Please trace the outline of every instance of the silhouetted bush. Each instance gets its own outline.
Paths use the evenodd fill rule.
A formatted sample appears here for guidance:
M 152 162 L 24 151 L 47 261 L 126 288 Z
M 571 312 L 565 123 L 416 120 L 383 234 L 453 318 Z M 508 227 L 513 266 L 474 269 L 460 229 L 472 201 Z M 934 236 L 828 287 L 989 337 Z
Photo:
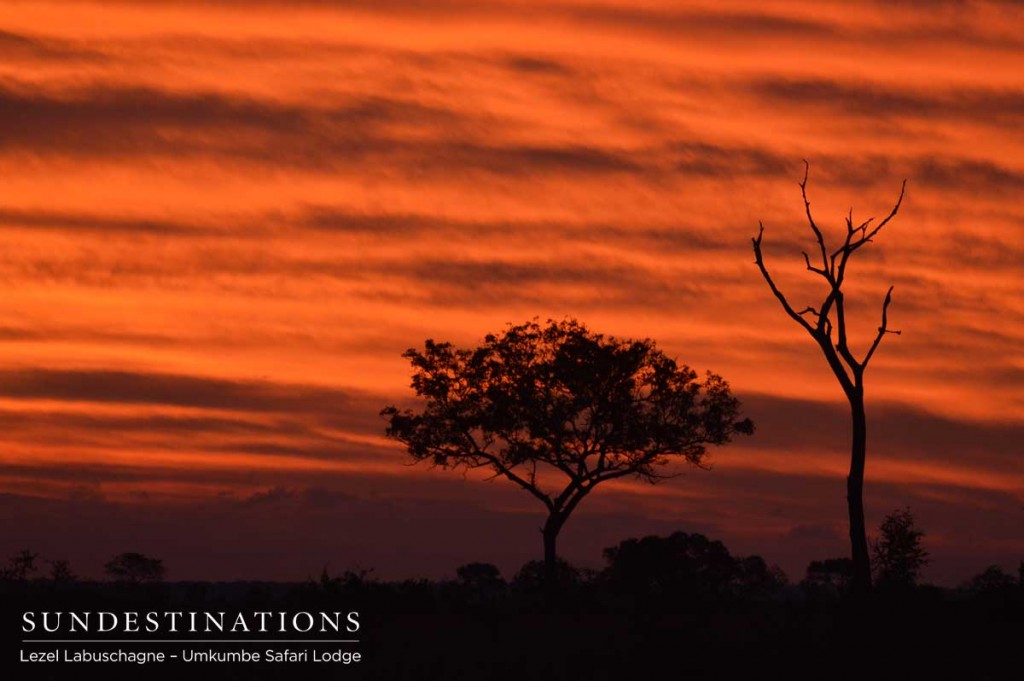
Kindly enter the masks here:
M 475 590 L 500 589 L 506 585 L 497 566 L 489 563 L 473 562 L 458 567 L 456 571 L 458 583 L 464 587 Z
M 70 561 L 62 559 L 50 561 L 51 568 L 50 573 L 50 579 L 56 583 L 67 583 L 76 581 L 77 577 L 71 568 Z
M 998 565 L 990 565 L 980 573 L 976 575 L 962 585 L 961 589 L 976 595 L 983 594 L 998 594 L 1013 591 L 1019 587 L 1018 581 L 1015 577 L 1004 571 Z
M 666 596 L 697 598 L 722 598 L 729 597 L 756 598 L 770 595 L 787 581 L 779 567 L 769 567 L 760 555 L 743 558 L 733 557 L 722 542 L 709 539 L 702 534 L 677 532 L 667 537 L 653 536 L 626 540 L 614 547 L 606 548 L 603 553 L 609 564 L 601 576 L 612 590 L 651 597 Z
M 853 575 L 853 562 L 850 558 L 842 557 L 810 562 L 807 568 L 805 577 L 800 586 L 811 595 L 817 596 L 836 597 L 849 593 Z
M 166 572 L 162 560 L 154 558 L 135 552 L 125 552 L 115 556 L 105 564 L 104 569 L 115 581 L 135 584 L 145 582 L 155 582 L 162 581 Z
M 0 568 L 0 580 L 17 581 L 25 581 L 38 570 L 36 563 L 39 554 L 35 553 L 28 549 L 24 549 L 10 557 L 7 566 Z
M 526 592 L 538 592 L 546 588 L 545 562 L 541 560 L 533 560 L 527 562 L 521 567 L 512 580 L 512 584 L 516 589 Z M 564 591 L 576 589 L 584 583 L 584 573 L 560 557 L 556 560 L 556 587 Z

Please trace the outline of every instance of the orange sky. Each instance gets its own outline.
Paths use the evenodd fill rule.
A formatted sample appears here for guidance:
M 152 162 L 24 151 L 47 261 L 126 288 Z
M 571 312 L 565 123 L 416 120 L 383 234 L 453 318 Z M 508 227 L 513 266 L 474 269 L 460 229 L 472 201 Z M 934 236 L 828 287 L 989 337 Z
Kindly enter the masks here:
M 817 296 L 799 253 L 810 246 L 797 184 L 807 158 L 814 216 L 837 237 L 851 205 L 856 219 L 887 214 L 905 177 L 908 193 L 899 215 L 852 263 L 848 288 L 857 350 L 872 338 L 885 289 L 895 284 L 888 336 L 868 371 L 869 445 L 866 498 L 870 527 L 896 506 L 911 505 L 936 557 L 929 575 L 950 582 L 995 561 L 1009 568 L 1024 554 L 1022 436 L 1024 207 L 1016 200 L 1024 186 L 1024 10 L 1013 2 L 749 2 L 301 1 L 297 2 L 0 2 L 0 357 L 0 485 L 1 551 L 29 546 L 73 558 L 87 574 L 112 552 L 141 547 L 164 557 L 175 576 L 301 577 L 325 563 L 376 565 L 381 575 L 443 574 L 465 560 L 490 560 L 510 569 L 538 552 L 539 505 L 507 486 L 407 466 L 397 445 L 384 441 L 380 407 L 409 397 L 409 367 L 399 353 L 429 337 L 469 344 L 510 322 L 574 315 L 598 332 L 651 338 L 682 362 L 726 376 L 759 427 L 758 435 L 713 452 L 713 472 L 694 471 L 657 489 L 622 483 L 588 499 L 563 535 L 568 557 L 596 565 L 600 548 L 632 534 L 688 529 L 708 532 L 739 552 L 759 552 L 798 578 L 807 560 L 845 552 L 846 420 L 840 390 L 809 339 L 779 308 L 754 267 L 749 240 L 763 219 L 767 263 L 800 308 Z M 189 538 L 168 516 L 210 525 L 209 538 Z M 301 553 L 300 568 L 274 561 L 285 550 Z M 349 534 L 332 530 L 357 517 Z

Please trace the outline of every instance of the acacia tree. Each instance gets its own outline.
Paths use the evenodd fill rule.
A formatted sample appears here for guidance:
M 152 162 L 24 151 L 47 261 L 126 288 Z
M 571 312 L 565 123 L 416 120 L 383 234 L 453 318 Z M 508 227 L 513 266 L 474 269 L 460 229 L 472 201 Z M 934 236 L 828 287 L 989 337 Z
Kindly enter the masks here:
M 519 486 L 542 503 L 549 514 L 542 528 L 545 576 L 550 587 L 557 579 L 556 538 L 572 512 L 597 485 L 608 480 L 631 477 L 653 483 L 668 476 L 659 470 L 674 457 L 702 467 L 707 445 L 726 444 L 734 433 L 753 433 L 751 420 L 739 418 L 740 404 L 721 377 L 710 372 L 699 382 L 696 372 L 661 353 L 651 340 L 622 340 L 593 333 L 576 320 L 550 321 L 544 327 L 532 321 L 489 336 L 476 349 L 459 349 L 427 339 L 423 353 L 412 348 L 403 354 L 413 366 L 412 388 L 427 401 L 422 411 L 401 410 L 391 405 L 381 412 L 388 420 L 387 435 L 403 443 L 412 458 L 443 468 L 487 469 Z
M 852 420 L 851 460 L 847 483 L 849 530 L 853 564 L 852 587 L 855 594 L 862 595 L 871 589 L 871 569 L 864 518 L 863 495 L 867 429 L 864 399 L 864 373 L 885 335 L 901 333 L 888 328 L 888 309 L 891 303 L 893 287 L 889 287 L 882 304 L 880 325 L 863 358 L 858 359 L 849 346 L 845 298 L 842 290 L 850 257 L 859 249 L 872 241 L 896 215 L 904 198 L 906 186 L 905 179 L 895 205 L 886 217 L 875 225 L 873 217 L 855 225 L 851 211 L 845 219 L 845 237 L 839 246 L 833 250 L 828 247 L 823 233 L 813 218 L 806 192 L 808 169 L 805 163 L 805 175 L 800 185 L 807 221 L 816 241 L 816 251 L 813 259 L 806 251 L 802 253 L 807 270 L 822 278 L 826 285 L 824 297 L 819 305 L 796 310 L 776 285 L 763 262 L 762 245 L 764 227 L 761 223 L 758 235 L 752 239 L 755 261 L 769 287 L 787 314 L 807 332 L 819 347 L 849 402 Z

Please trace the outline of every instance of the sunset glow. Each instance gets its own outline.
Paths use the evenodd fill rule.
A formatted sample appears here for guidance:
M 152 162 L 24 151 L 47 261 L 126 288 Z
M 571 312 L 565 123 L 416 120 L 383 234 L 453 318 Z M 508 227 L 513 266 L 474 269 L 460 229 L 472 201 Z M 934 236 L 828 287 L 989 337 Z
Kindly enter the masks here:
M 627 537 L 687 528 L 779 563 L 797 580 L 809 559 L 844 554 L 848 417 L 841 391 L 810 339 L 782 311 L 754 266 L 750 240 L 763 220 L 765 257 L 778 283 L 801 308 L 820 297 L 800 253 L 813 247 L 797 185 L 809 161 L 808 192 L 816 220 L 836 239 L 851 208 L 856 221 L 889 213 L 906 178 L 908 191 L 898 216 L 852 260 L 847 289 L 855 351 L 862 354 L 874 336 L 885 290 L 895 285 L 888 322 L 903 335 L 886 337 L 866 376 L 869 436 L 865 499 L 870 529 L 891 509 L 911 505 L 935 559 L 928 576 L 949 584 L 990 563 L 1014 566 L 1024 555 L 1024 392 L 1024 203 L 1024 9 L 1015 3 L 663 2 L 604 0 L 197 2 L 0 2 L 0 348 L 0 487 L 1 553 L 30 546 L 72 558 L 87 575 L 115 551 L 133 547 L 163 557 L 175 578 L 303 578 L 327 563 L 373 565 L 383 576 L 442 575 L 471 557 L 514 568 L 538 552 L 539 507 L 509 484 L 408 466 L 400 446 L 383 438 L 382 406 L 412 401 L 405 350 L 432 338 L 469 346 L 509 323 L 570 316 L 607 335 L 650 338 L 682 363 L 726 377 L 758 432 L 711 453 L 712 471 L 690 470 L 660 486 L 618 482 L 586 501 L 563 534 L 568 558 L 597 565 L 601 548 Z M 102 522 L 102 538 L 78 546 Z

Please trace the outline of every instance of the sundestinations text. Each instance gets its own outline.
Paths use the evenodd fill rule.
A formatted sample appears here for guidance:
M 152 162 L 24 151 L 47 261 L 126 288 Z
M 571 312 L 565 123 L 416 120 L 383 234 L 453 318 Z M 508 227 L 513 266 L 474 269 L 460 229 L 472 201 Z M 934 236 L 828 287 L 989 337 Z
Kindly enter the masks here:
M 354 633 L 360 630 L 359 612 L 282 612 L 260 611 L 227 613 L 223 612 L 168 611 L 162 612 L 112 612 L 108 611 L 82 612 L 29 612 L 22 615 L 22 632 L 27 633 L 108 633 L 112 632 L 125 633 L 185 632 L 190 633 L 271 633 Z

